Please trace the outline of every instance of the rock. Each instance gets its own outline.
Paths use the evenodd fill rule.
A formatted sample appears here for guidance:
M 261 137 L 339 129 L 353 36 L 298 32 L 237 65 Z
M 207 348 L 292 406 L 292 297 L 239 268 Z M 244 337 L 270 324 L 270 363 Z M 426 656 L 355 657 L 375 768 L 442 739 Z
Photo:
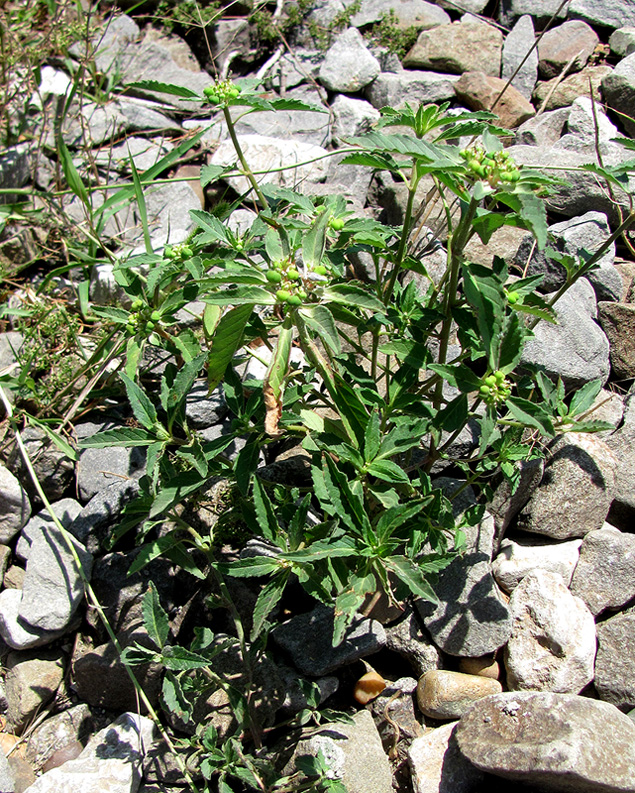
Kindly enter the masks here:
M 31 514 L 31 506 L 26 492 L 16 477 L 4 466 L 0 464 L 0 543 L 8 544 L 12 539 L 28 521 Z
M 420 626 L 413 612 L 409 611 L 405 617 L 397 623 L 385 627 L 386 639 L 386 647 L 404 657 L 410 663 L 418 678 L 430 670 L 437 669 L 441 664 L 440 653 Z
M 454 85 L 459 80 L 458 76 L 438 73 L 433 71 L 405 70 L 398 73 L 382 72 L 366 89 L 365 93 L 368 99 L 375 108 L 380 108 L 389 105 L 397 109 L 402 108 L 406 102 L 414 106 L 420 103 L 433 103 L 445 101 L 454 97 Z
M 555 573 L 561 576 L 566 586 L 569 586 L 580 555 L 581 539 L 571 540 L 566 542 L 545 544 L 534 541 L 515 542 L 509 539 L 504 539 L 501 544 L 501 551 L 492 564 L 492 570 L 495 578 L 500 587 L 507 593 L 511 593 L 526 575 L 535 570 L 542 570 Z
M 455 733 L 461 754 L 477 768 L 505 779 L 528 783 L 534 788 L 560 792 L 571 791 L 577 793 L 623 793 L 633 790 L 633 774 L 635 770 L 635 725 L 623 714 L 609 704 L 570 694 L 531 692 L 508 692 L 480 700 L 461 721 Z
M 12 146 L 5 150 L 0 158 L 0 188 L 5 190 L 14 188 L 19 189 L 23 187 L 30 178 L 31 166 L 31 154 L 29 145 L 23 143 L 16 146 Z M 4 193 L 0 199 L 0 203 L 18 203 L 22 198 L 17 194 L 8 194 Z
M 115 482 L 95 495 L 83 509 L 68 528 L 69 532 L 79 540 L 86 548 L 88 552 L 95 554 L 102 550 L 108 536 L 109 530 L 114 527 L 121 517 L 124 507 L 138 495 L 139 485 L 135 479 Z
M 417 700 L 420 709 L 425 716 L 434 719 L 458 719 L 480 698 L 502 692 L 502 685 L 496 680 L 485 677 L 444 670 L 431 670 L 420 678 L 417 689 Z
M 609 354 L 613 378 L 617 380 L 627 380 L 635 377 L 635 349 L 633 349 L 633 335 L 635 331 L 635 306 L 631 303 L 618 303 L 601 301 L 598 305 L 598 311 L 600 324 L 609 341 L 610 350 Z
M 64 673 L 64 654 L 58 650 L 40 650 L 36 653 L 10 653 L 6 660 L 6 670 L 5 686 L 8 703 L 7 724 L 9 731 L 20 734 L 38 712 L 55 694 L 62 681 Z
M 127 174 L 130 170 L 130 159 L 131 157 L 138 171 L 142 172 L 151 167 L 171 150 L 172 146 L 164 141 L 160 143 L 137 136 L 131 136 L 123 143 L 96 154 L 95 161 L 103 167 L 109 166 Z
M 465 248 L 465 255 L 471 262 L 491 267 L 494 256 L 499 256 L 511 264 L 513 261 L 520 243 L 525 235 L 522 230 L 511 226 L 504 226 L 494 231 L 487 244 L 483 243 L 476 234 L 470 239 Z
M 373 123 L 381 118 L 379 113 L 369 102 L 339 94 L 331 104 L 331 109 L 334 115 L 333 137 L 335 141 L 356 136 L 368 131 Z
M 80 743 L 80 752 L 90 735 L 95 730 L 95 723 L 90 709 L 87 704 L 82 703 L 47 718 L 30 734 L 27 746 L 27 759 L 39 770 L 44 766 L 52 755 L 70 744 Z
M 621 27 L 612 33 L 609 39 L 610 48 L 612 52 L 622 58 L 635 52 L 635 27 Z
M 187 394 L 185 408 L 188 425 L 196 429 L 205 429 L 215 424 L 228 413 L 228 409 L 223 390 L 219 387 L 209 394 L 207 381 L 197 380 Z
M 562 135 L 570 113 L 570 107 L 565 107 L 543 113 L 524 122 L 516 131 L 513 143 L 521 145 L 550 147 L 558 141 Z
M 333 779 L 340 779 L 349 793 L 392 793 L 392 774 L 387 756 L 384 751 L 371 714 L 366 710 L 361 710 L 353 716 L 354 724 L 332 723 L 325 729 L 319 731 L 310 738 L 300 741 L 294 753 L 294 757 L 285 770 L 295 767 L 294 758 L 308 755 L 315 758 L 320 750 L 329 769 L 328 776 Z
M 581 216 L 551 225 L 548 230 L 554 241 L 553 247 L 584 261 L 584 257 L 594 253 L 610 238 L 611 232 L 606 215 L 601 212 L 590 211 Z M 543 274 L 543 280 L 539 286 L 540 291 L 549 292 L 557 291 L 566 281 L 566 269 L 542 252 L 535 249 L 533 236 L 527 235 L 520 244 L 515 259 L 516 265 L 526 270 L 528 275 Z M 597 263 L 597 268 L 589 273 L 588 278 L 595 290 L 598 300 L 618 300 L 622 291 L 622 279 L 613 265 L 616 245 L 612 244 Z
M 632 654 L 625 649 L 631 647 L 635 636 L 635 612 L 630 609 L 609 619 L 599 623 L 597 627 L 598 649 L 595 667 L 595 687 L 600 699 L 609 702 L 623 710 L 629 710 L 635 707 L 635 661 Z
M 500 667 L 498 663 L 491 654 L 480 658 L 459 658 L 459 671 L 467 675 L 476 675 L 497 680 L 500 676 Z
M 604 383 L 608 378 L 610 368 L 608 339 L 594 320 L 595 310 L 595 295 L 589 282 L 582 277 L 560 298 L 555 306 L 558 324 L 540 322 L 534 330 L 534 337 L 526 342 L 520 363 L 541 366 L 546 374 L 553 378 L 561 377 L 567 389 L 575 389 L 590 381 L 599 379 Z M 547 301 L 552 295 L 545 295 Z M 601 523 L 592 528 L 598 528 Z
M 415 739 L 408 749 L 408 762 L 411 770 L 414 793 L 472 793 L 483 780 L 483 774 L 464 758 L 459 751 L 455 736 L 457 722 L 451 722 L 435 729 L 428 730 L 425 734 Z
M 595 617 L 607 609 L 619 609 L 635 597 L 635 535 L 621 532 L 608 524 L 601 528 L 587 534 L 582 544 L 579 561 L 571 583 L 571 592 L 582 599 Z
M 62 129 L 63 142 L 70 148 L 76 149 L 81 147 L 84 140 L 91 146 L 97 146 L 114 141 L 124 133 L 128 122 L 116 102 L 109 102 L 103 105 L 90 101 L 84 101 L 80 103 L 74 103 L 63 122 Z M 52 144 L 54 139 L 51 132 L 51 139 L 47 142 Z
M 359 31 L 355 28 L 349 28 L 338 35 L 326 53 L 319 71 L 319 80 L 328 90 L 347 93 L 356 93 L 371 83 L 379 74 L 381 70 L 379 62 L 369 51 Z
M 567 148 L 575 151 L 582 149 L 596 155 L 596 146 L 598 145 L 602 155 L 610 154 L 614 151 L 619 153 L 618 145 L 611 141 L 620 136 L 617 128 L 607 117 L 603 106 L 597 101 L 592 101 L 589 97 L 581 96 L 572 103 L 567 120 L 567 134 L 561 137 L 556 143 L 556 148 Z
M 70 627 L 75 613 L 84 596 L 84 580 L 90 580 L 93 559 L 83 546 L 71 537 L 74 547 L 74 553 L 69 549 L 66 536 L 57 527 L 50 527 L 41 530 L 33 537 L 22 590 L 22 598 L 19 609 L 19 619 L 31 628 L 52 632 L 65 631 Z
M 568 11 L 569 16 L 584 19 L 592 24 L 612 28 L 617 28 L 630 25 L 635 25 L 635 9 L 629 0 L 571 0 Z
M 396 752 L 401 756 L 399 741 L 409 742 L 422 734 L 423 730 L 415 714 L 415 708 L 413 694 L 417 688 L 417 680 L 411 677 L 402 677 L 393 682 L 388 682 L 382 693 L 369 703 L 368 708 L 372 714 L 385 750 L 393 757 Z M 398 723 L 397 731 L 393 723 Z
M 511 634 L 511 618 L 508 608 L 497 587 L 491 572 L 491 561 L 494 533 L 494 522 L 492 516 L 486 515 L 479 525 L 465 528 L 466 540 L 465 552 L 440 573 L 434 589 L 440 603 L 436 605 L 419 600 L 415 601 L 417 608 L 436 645 L 443 651 L 451 655 L 477 657 L 493 652 L 505 644 Z
M 534 115 L 535 111 L 530 102 L 518 91 L 512 86 L 508 87 L 494 108 L 494 103 L 500 95 L 507 81 L 496 77 L 488 76 L 481 72 L 465 72 L 454 86 L 456 96 L 472 110 L 492 110 L 499 118 L 502 125 L 507 128 L 512 128 L 516 127 Z
M 359 10 L 350 18 L 350 24 L 356 27 L 362 27 L 380 21 L 392 11 L 398 26 L 406 28 L 411 26 L 424 30 L 450 23 L 450 17 L 438 5 L 423 0 L 375 0 L 362 0 Z
M 285 141 L 258 135 L 244 135 L 238 139 L 246 158 L 253 170 L 259 173 L 257 179 L 260 184 L 265 182 L 285 187 L 293 187 L 298 184 L 304 185 L 308 182 L 316 182 L 325 179 L 326 167 L 323 159 L 303 165 L 295 164 L 309 162 L 316 158 L 324 158 L 327 154 L 326 150 L 318 146 L 292 141 Z M 210 160 L 212 165 L 232 166 L 236 157 L 232 142 L 228 141 L 220 144 Z M 251 185 L 245 176 L 228 177 L 229 184 L 239 193 L 245 193 Z M 275 172 L 282 167 L 288 170 Z
M 23 582 L 25 571 L 24 569 L 15 565 L 11 565 L 4 575 L 3 584 L 4 588 L 21 590 Z M 17 611 L 16 616 L 17 618 Z
M 145 466 L 145 450 L 138 447 L 127 447 L 112 446 L 103 448 L 85 448 L 80 451 L 76 474 L 80 497 L 83 503 L 90 501 L 93 497 L 113 483 L 132 478 L 138 479 L 143 475 Z M 93 422 L 80 423 L 75 427 L 78 438 L 82 440 L 99 432 L 121 428 L 111 421 L 97 423 Z
M 30 553 L 30 548 L 34 538 L 55 525 L 49 511 L 45 508 L 32 517 L 23 528 L 16 547 L 16 556 L 23 561 L 27 561 Z M 75 499 L 65 498 L 51 504 L 52 511 L 64 528 L 68 528 L 83 508 Z
M 560 25 L 552 28 L 543 35 L 538 45 L 539 69 L 542 78 L 548 80 L 559 76 L 565 67 L 571 62 L 570 70 L 579 71 L 584 67 L 599 41 L 599 37 L 590 26 L 579 20 L 570 20 Z
M 4 577 L 9 565 L 11 554 L 11 548 L 8 546 L 0 545 L 0 579 Z
M 496 528 L 494 551 L 498 551 L 500 540 L 513 519 L 527 502 L 540 483 L 544 472 L 544 460 L 540 458 L 519 462 L 520 478 L 518 484 L 514 492 L 511 491 L 511 484 L 504 478 L 495 490 L 487 509 L 494 517 Z
M 3 793 L 15 793 L 15 780 L 10 766 L 4 751 L 0 750 L 0 790 Z
M 289 53 L 284 54 L 270 72 L 270 78 L 273 86 L 278 92 L 282 92 L 283 86 L 288 90 L 293 88 L 309 79 L 316 79 L 323 56 L 323 51 L 296 46 L 293 50 L 293 54 Z
M 557 77 L 545 82 L 539 82 L 536 87 L 533 98 L 537 108 L 540 109 L 546 101 L 544 109 L 548 111 L 571 105 L 579 96 L 589 96 L 589 81 L 592 87 L 594 96 L 599 96 L 601 85 L 604 79 L 613 71 L 611 66 L 606 65 L 588 66 L 579 72 L 569 75 L 559 82 Z
M 49 644 L 64 633 L 64 631 L 51 632 L 33 628 L 19 620 L 19 611 L 22 599 L 22 589 L 5 588 L 0 594 L 0 638 L 11 648 L 17 650 L 24 650 Z
M 121 65 L 120 59 L 126 48 L 135 42 L 139 36 L 140 30 L 136 23 L 128 15 L 123 14 L 109 17 L 103 29 L 98 32 L 91 43 L 92 49 L 95 54 L 95 64 L 98 70 L 104 74 L 115 71 L 120 71 Z M 81 56 L 82 52 L 79 43 L 71 47 L 71 52 L 77 56 Z
M 125 118 L 127 131 L 133 132 L 140 131 L 167 131 L 179 134 L 183 132 L 180 125 L 168 117 L 157 109 L 160 105 L 151 101 L 132 97 L 126 97 L 118 100 L 117 104 L 120 111 Z
M 403 65 L 410 69 L 427 69 L 440 72 L 459 74 L 466 72 L 481 72 L 492 77 L 499 77 L 500 71 L 503 38 L 501 32 L 495 28 L 482 22 L 470 20 L 444 25 L 429 31 L 425 31 L 420 34 L 415 44 L 403 59 Z
M 532 17 L 528 14 L 520 17 L 506 37 L 503 45 L 501 77 L 505 81 L 512 77 L 529 51 L 533 50 L 512 80 L 511 85 L 528 100 L 530 100 L 537 80 L 538 60 L 538 54 L 534 47 L 535 35 Z
M 584 536 L 590 531 L 601 528 L 613 499 L 618 460 L 605 441 L 583 433 L 568 433 L 553 441 L 550 447 L 550 458 L 547 463 L 541 484 L 521 511 L 518 518 L 518 527 L 522 530 L 544 535 L 558 540 Z
M 635 515 L 635 494 L 632 484 L 635 479 L 635 390 L 631 388 L 625 400 L 623 420 L 622 426 L 607 438 L 606 442 L 620 462 L 616 472 L 616 484 L 614 501 L 611 507 L 610 518 L 612 523 L 620 528 L 631 531 L 632 525 L 632 520 Z
M 8 331 L 0 334 L 0 373 L 9 368 L 18 361 L 20 352 L 24 341 L 22 333 L 15 331 Z
M 300 614 L 275 627 L 271 635 L 278 646 L 289 654 L 295 666 L 304 674 L 316 677 L 328 674 L 337 669 L 378 651 L 386 642 L 385 630 L 377 621 L 365 619 L 355 619 L 346 633 L 343 642 L 335 648 L 332 644 L 333 632 L 333 610 L 318 604 L 311 612 Z
M 124 713 L 111 724 L 93 736 L 78 757 L 42 775 L 28 790 L 32 793 L 59 793 L 63 791 L 71 793 L 136 793 L 140 782 L 142 763 L 146 748 L 152 744 L 153 734 L 153 722 L 149 719 L 134 713 Z
M 527 574 L 514 590 L 510 600 L 513 622 L 512 634 L 506 648 L 505 659 L 508 686 L 511 690 L 528 689 L 566 693 L 578 693 L 593 679 L 596 642 L 595 624 L 593 617 L 582 600 L 572 595 L 559 574 L 537 569 Z

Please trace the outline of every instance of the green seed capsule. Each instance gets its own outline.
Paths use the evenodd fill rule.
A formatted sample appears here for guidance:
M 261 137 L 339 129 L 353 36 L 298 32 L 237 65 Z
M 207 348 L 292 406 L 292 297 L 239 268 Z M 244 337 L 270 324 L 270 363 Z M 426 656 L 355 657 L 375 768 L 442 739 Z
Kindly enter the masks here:
M 484 383 L 489 386 L 493 387 L 497 385 L 497 380 L 495 376 L 493 375 L 489 375 L 484 379 Z
M 305 290 L 301 289 L 297 292 L 298 297 L 300 297 L 302 301 L 306 300 L 308 298 L 308 294 Z
M 512 291 L 507 293 L 507 298 L 508 302 L 512 305 L 516 303 L 517 303 L 520 298 L 520 297 L 519 293 L 515 291 Z
M 139 311 L 143 306 L 143 301 L 140 299 L 135 299 L 132 304 L 131 306 L 131 310 L 134 311 Z
M 342 230 L 345 224 L 345 220 L 342 218 L 332 218 L 329 222 L 330 227 L 334 230 L 338 231 Z
M 279 271 L 270 269 L 266 273 L 266 278 L 269 282 L 273 284 L 280 283 L 282 280 L 282 275 Z
M 491 393 L 491 389 L 490 387 L 486 385 L 482 385 L 479 389 L 479 393 L 484 397 L 489 397 Z
M 475 159 L 472 159 L 468 161 L 468 167 L 472 170 L 476 172 L 478 172 L 478 171 L 481 167 L 480 163 Z
M 291 296 L 289 291 L 284 289 L 281 289 L 276 292 L 276 297 L 278 301 L 282 302 L 286 302 L 289 298 Z
M 151 314 L 150 318 L 152 322 L 159 322 L 161 319 L 161 314 L 158 310 L 154 310 Z
M 287 272 L 287 276 L 291 281 L 299 280 L 301 276 L 297 269 L 294 268 L 290 268 Z
M 323 265 L 319 265 L 314 268 L 314 272 L 319 275 L 324 276 L 326 276 L 329 272 L 327 267 Z
M 152 332 L 153 331 L 155 327 L 155 323 L 152 321 L 148 321 L 145 326 L 145 330 L 148 332 Z
M 288 305 L 295 307 L 302 306 L 302 298 L 298 294 L 294 294 L 289 296 L 286 301 Z
M 499 370 L 495 372 L 494 371 L 494 376 L 499 384 L 503 382 L 505 378 L 505 376 L 503 372 Z

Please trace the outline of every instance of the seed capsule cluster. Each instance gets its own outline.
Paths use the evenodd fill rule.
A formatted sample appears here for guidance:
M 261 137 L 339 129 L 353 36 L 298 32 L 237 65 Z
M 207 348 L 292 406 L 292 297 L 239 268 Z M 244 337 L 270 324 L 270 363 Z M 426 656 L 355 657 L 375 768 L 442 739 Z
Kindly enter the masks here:
M 142 300 L 138 298 L 133 301 L 130 309 L 130 313 L 126 325 L 126 330 L 133 335 L 141 331 L 152 333 L 161 319 L 161 313 L 157 310 L 153 310 L 149 312 L 148 308 Z
M 172 246 L 165 246 L 164 251 L 164 257 L 173 261 L 184 261 L 193 257 L 194 253 L 191 247 L 184 243 L 183 243 Z
M 520 178 L 520 171 L 509 154 L 505 151 L 487 152 L 481 145 L 474 145 L 460 151 L 460 155 L 466 162 L 469 169 L 474 175 L 478 179 L 488 182 L 491 187 L 495 187 L 503 183 L 516 183 Z
M 483 378 L 483 383 L 479 389 L 479 393 L 484 402 L 492 407 L 505 401 L 511 395 L 511 383 L 506 378 L 503 372 L 499 370 Z
M 265 274 L 268 282 L 275 291 L 276 298 L 279 303 L 285 303 L 292 307 L 299 307 L 309 298 L 309 292 L 306 287 L 310 290 L 313 285 L 305 282 L 299 270 L 288 260 L 273 262 Z
M 240 95 L 241 91 L 240 87 L 236 86 L 231 80 L 226 79 L 217 81 L 203 89 L 203 93 L 208 102 L 213 105 L 220 105 L 227 104 L 230 100 L 235 99 Z

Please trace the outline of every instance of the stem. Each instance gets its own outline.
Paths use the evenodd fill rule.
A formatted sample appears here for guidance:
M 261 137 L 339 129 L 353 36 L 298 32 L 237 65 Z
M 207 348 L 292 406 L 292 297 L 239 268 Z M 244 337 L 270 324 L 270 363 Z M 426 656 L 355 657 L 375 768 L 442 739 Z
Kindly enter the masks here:
M 416 166 L 413 166 L 413 173 L 410 184 L 407 204 L 402 228 L 402 232 L 396 259 L 387 285 L 384 291 L 384 302 L 386 305 L 391 296 L 402 264 L 410 234 L 410 229 L 413 205 L 419 180 L 416 173 Z
M 258 199 L 263 207 L 265 208 L 269 205 L 260 189 L 253 173 L 249 167 L 235 132 L 233 121 L 228 106 L 223 106 L 223 112 L 234 148 L 239 159 L 243 169 L 243 173 L 247 178 L 251 184 Z

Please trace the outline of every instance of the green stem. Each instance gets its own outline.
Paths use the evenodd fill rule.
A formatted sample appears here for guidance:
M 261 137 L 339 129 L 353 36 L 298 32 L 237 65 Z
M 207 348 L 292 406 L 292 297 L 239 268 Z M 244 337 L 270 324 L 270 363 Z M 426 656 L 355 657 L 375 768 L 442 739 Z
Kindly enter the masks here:
M 388 283 L 384 292 L 384 303 L 387 304 L 391 296 L 400 270 L 403 262 L 410 233 L 410 229 L 412 217 L 412 211 L 419 180 L 416 173 L 416 166 L 413 166 L 413 173 L 410 184 L 406 208 L 398 251 Z
M 223 109 L 224 116 L 226 121 L 230 137 L 235 150 L 243 169 L 243 173 L 247 178 L 251 184 L 258 199 L 262 206 L 265 208 L 269 205 L 260 189 L 253 173 L 250 169 L 236 135 L 234 125 L 229 108 L 225 106 Z

